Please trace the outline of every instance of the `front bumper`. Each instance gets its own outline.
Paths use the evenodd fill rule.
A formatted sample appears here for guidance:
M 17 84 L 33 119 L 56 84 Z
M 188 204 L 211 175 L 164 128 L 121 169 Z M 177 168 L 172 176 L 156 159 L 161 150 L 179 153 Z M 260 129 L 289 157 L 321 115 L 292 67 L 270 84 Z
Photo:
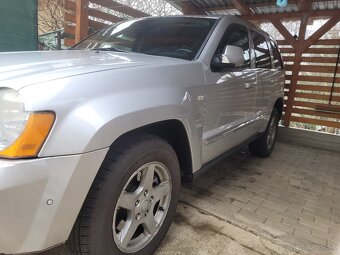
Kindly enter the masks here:
M 33 252 L 44 250 L 64 242 L 67 240 L 76 219 L 88 192 L 108 149 L 103 149 L 96 151 L 79 155 L 54 157 L 37 159 L 17 160 L 0 160 L 0 253 L 9 254 Z

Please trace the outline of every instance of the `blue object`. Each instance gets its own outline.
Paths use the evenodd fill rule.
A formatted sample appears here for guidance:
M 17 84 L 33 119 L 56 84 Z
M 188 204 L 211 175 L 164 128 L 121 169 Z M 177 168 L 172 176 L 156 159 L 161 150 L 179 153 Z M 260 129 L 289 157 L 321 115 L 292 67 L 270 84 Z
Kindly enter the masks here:
M 277 3 L 276 4 L 280 7 L 286 7 L 288 3 L 288 0 L 277 0 Z

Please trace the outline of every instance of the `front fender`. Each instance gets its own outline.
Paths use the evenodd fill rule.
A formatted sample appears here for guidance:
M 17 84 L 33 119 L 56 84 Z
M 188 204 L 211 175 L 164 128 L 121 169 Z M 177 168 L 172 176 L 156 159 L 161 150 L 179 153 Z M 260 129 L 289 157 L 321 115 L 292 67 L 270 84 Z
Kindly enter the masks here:
M 189 65 L 181 72 L 179 67 L 168 67 L 168 71 L 177 72 L 171 79 L 167 79 L 162 75 L 152 75 L 152 81 L 145 79 L 145 71 L 134 69 L 133 76 L 127 76 L 124 70 L 120 71 L 121 78 L 117 79 L 117 84 L 127 84 L 122 86 L 110 84 L 116 80 L 108 79 L 111 72 L 104 74 L 90 74 L 51 81 L 48 85 L 44 84 L 39 84 L 23 88 L 20 92 L 25 101 L 27 111 L 51 110 L 56 112 L 56 121 L 51 133 L 40 152 L 39 157 L 79 154 L 109 147 L 118 137 L 132 130 L 161 121 L 175 119 L 181 121 L 186 130 L 191 148 L 194 171 L 200 167 L 201 149 L 201 143 L 204 109 L 204 101 L 199 101 L 198 96 L 204 95 L 203 75 L 201 63 Z M 189 71 L 190 77 L 185 73 Z M 157 85 L 162 81 L 163 85 Z

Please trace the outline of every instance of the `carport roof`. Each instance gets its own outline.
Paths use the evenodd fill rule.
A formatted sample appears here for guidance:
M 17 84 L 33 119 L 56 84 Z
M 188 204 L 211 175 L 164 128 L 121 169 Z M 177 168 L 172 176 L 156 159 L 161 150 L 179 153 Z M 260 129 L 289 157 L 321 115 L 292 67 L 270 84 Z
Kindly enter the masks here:
M 190 14 L 196 13 L 199 14 L 214 14 L 237 15 L 259 15 L 283 13 L 297 13 L 305 11 L 326 11 L 324 10 L 333 11 L 340 11 L 340 0 L 288 0 L 288 5 L 284 8 L 277 6 L 275 0 L 168 0 L 169 3 L 186 13 L 190 10 Z

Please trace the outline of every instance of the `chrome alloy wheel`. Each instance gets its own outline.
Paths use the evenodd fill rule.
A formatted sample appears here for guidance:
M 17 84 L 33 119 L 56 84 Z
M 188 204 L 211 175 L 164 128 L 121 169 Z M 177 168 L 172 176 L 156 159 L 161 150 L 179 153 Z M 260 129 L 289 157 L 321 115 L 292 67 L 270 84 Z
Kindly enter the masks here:
M 275 117 L 273 117 L 270 122 L 268 131 L 267 140 L 267 145 L 270 150 L 273 146 L 274 145 L 277 133 L 277 118 Z
M 133 253 L 141 250 L 155 237 L 163 222 L 166 217 L 171 199 L 172 188 L 171 181 L 171 177 L 169 171 L 166 166 L 159 162 L 150 162 L 140 167 L 130 178 L 125 185 L 120 195 L 114 212 L 113 223 L 113 235 L 115 243 L 120 250 L 126 253 Z

